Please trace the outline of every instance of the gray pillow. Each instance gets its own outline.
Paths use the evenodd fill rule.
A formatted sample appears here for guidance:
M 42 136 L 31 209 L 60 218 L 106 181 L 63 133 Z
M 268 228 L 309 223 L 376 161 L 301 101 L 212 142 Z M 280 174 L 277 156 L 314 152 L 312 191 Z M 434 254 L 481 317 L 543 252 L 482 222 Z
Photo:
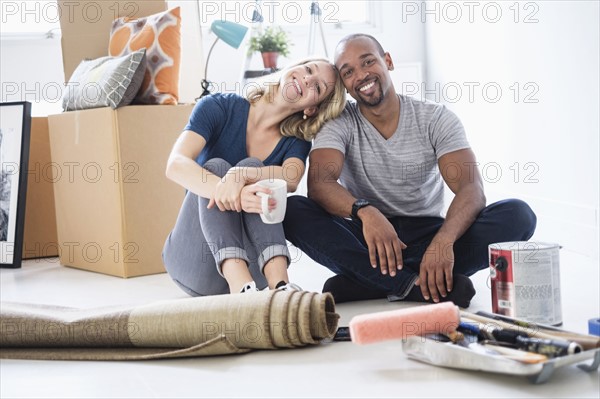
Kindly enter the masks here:
M 84 60 L 77 67 L 68 83 L 63 100 L 63 111 L 70 111 L 109 106 L 113 109 L 130 104 L 141 87 L 144 78 L 145 68 L 145 48 L 120 57 L 103 57 L 93 60 Z

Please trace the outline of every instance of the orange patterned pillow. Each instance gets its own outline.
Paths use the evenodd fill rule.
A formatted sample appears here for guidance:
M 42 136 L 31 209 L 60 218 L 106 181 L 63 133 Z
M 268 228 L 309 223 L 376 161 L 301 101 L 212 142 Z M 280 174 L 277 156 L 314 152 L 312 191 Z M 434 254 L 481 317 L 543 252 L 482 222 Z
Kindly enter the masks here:
M 115 57 L 124 55 L 133 52 L 142 48 L 146 48 L 146 72 L 142 86 L 133 102 L 149 104 L 177 104 L 178 100 L 179 73 L 181 56 L 180 35 L 181 20 L 180 13 L 180 6 L 167 11 L 149 16 L 135 19 L 125 17 L 116 19 L 113 23 L 111 31 L 109 47 L 109 55 Z

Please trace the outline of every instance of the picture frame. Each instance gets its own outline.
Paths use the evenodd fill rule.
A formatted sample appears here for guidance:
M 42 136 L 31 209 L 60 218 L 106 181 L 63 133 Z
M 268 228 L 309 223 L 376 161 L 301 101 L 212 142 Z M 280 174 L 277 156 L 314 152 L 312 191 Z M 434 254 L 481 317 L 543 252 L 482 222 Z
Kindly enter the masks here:
M 0 104 L 0 268 L 21 268 L 26 203 L 27 183 L 31 122 L 31 102 L 9 102 Z

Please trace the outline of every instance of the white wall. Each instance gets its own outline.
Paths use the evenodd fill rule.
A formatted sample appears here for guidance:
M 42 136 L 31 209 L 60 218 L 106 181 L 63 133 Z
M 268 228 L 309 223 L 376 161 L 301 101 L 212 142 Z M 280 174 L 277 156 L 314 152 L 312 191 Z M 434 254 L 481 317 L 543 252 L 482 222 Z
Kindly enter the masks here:
M 60 43 L 60 35 L 50 39 L 46 39 L 40 36 L 36 38 L 28 39 L 0 39 L 0 101 L 4 102 L 21 101 L 32 101 L 32 116 L 41 116 L 61 112 L 62 96 L 64 89 L 64 77 Z
M 472 23 L 464 13 L 461 22 L 452 23 L 457 14 L 446 10 L 446 19 L 440 7 L 440 21 L 426 14 L 427 89 L 434 89 L 438 83 L 441 89 L 436 92 L 462 119 L 484 173 L 488 202 L 507 197 L 518 197 L 528 201 L 538 216 L 538 230 L 534 239 L 557 242 L 565 248 L 598 258 L 599 172 L 599 2 L 568 2 L 538 1 L 528 3 L 496 2 L 501 8 L 502 16 L 498 22 L 492 6 L 483 15 L 483 5 L 474 11 Z M 466 84 L 474 86 L 474 96 L 470 99 Z M 496 100 L 495 91 L 499 86 L 503 94 Z M 462 97 L 456 98 L 457 86 L 462 88 Z M 514 4 L 519 4 L 519 16 L 515 14 Z M 520 98 L 514 98 L 518 86 Z M 488 84 L 487 93 L 482 90 Z

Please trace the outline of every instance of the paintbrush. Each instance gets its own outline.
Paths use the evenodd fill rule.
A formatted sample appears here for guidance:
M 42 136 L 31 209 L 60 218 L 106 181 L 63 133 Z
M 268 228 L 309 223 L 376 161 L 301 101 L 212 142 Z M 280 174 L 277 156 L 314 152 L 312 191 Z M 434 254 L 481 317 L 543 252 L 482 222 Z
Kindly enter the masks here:
M 600 347 L 600 337 L 595 337 L 591 335 L 572 332 L 547 325 L 527 322 L 522 320 L 512 318 L 504 315 L 500 315 L 483 311 L 478 311 L 476 314 L 484 317 L 509 323 L 519 327 L 527 328 L 531 330 L 535 330 L 540 329 L 545 330 L 549 334 L 562 339 L 578 342 L 582 346 L 584 350 L 594 349 Z
M 536 323 L 532 323 L 502 315 L 488 312 L 484 311 L 477 311 L 475 314 L 492 319 L 502 321 L 522 327 L 527 328 L 535 329 L 539 328 L 556 332 L 565 332 L 557 327 Z
M 486 345 L 478 343 L 478 337 L 482 335 L 477 327 L 461 322 L 457 331 L 450 332 L 446 336 L 452 342 L 457 345 L 464 347 L 478 353 L 486 355 L 499 356 L 524 363 L 531 364 L 539 363 L 547 360 L 549 358 L 546 355 L 508 348 L 502 345 L 502 343 L 493 341 L 483 341 Z
M 546 330 L 542 331 L 538 328 L 535 328 L 535 324 L 528 324 L 532 327 L 524 327 L 500 320 L 496 320 L 476 314 L 463 311 L 461 311 L 461 318 L 465 318 L 476 322 L 493 325 L 501 328 L 507 330 L 517 331 L 526 333 L 529 337 L 550 340 L 565 340 L 574 342 L 581 346 L 582 350 L 588 350 L 598 348 L 600 347 L 600 338 L 592 336 L 564 331 Z
M 575 354 L 582 351 L 581 346 L 575 342 L 561 339 L 542 339 L 529 337 L 526 332 L 506 329 L 496 326 L 491 323 L 484 324 L 482 323 L 472 324 L 461 322 L 458 328 L 461 331 L 468 330 L 480 337 L 499 342 L 509 344 L 513 347 L 526 351 L 545 355 L 550 358 Z
M 498 353 L 504 357 L 510 359 L 529 364 L 534 364 L 544 362 L 548 360 L 548 357 L 542 354 L 534 353 L 516 349 L 504 346 L 497 342 L 489 341 L 485 341 L 480 345 L 489 350 L 492 350 Z

